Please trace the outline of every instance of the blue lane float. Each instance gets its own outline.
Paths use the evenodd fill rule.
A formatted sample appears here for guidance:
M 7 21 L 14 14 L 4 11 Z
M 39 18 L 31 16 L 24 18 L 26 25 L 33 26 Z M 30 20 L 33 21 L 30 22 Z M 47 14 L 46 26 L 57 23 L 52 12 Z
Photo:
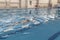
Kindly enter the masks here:
M 40 24 L 40 22 L 35 20 L 30 20 L 27 18 L 16 18 L 18 19 L 14 19 L 12 20 L 7 22 L 6 20 L 0 19 L 4 21 L 0 21 L 0 27 L 1 25 L 0 30 L 1 28 L 0 33 L 0 39 L 4 39 L 8 37 L 9 35 L 8 34 L 10 34 L 11 36 L 12 32 L 10 31 L 15 31 L 16 32 L 25 30 L 31 28 L 33 25 Z M 8 32 L 9 32 L 10 33 L 8 33 Z
M 0 32 L 0 39 L 4 39 L 10 36 L 11 35 L 16 33 L 17 32 L 23 32 L 21 31 L 26 30 L 34 26 L 35 24 L 35 26 L 38 25 L 39 25 L 45 21 L 45 20 L 41 18 L 37 18 L 33 17 L 34 18 L 29 19 L 25 17 L 21 17 L 23 18 L 12 18 L 14 19 L 7 22 L 3 21 L 1 21 L 0 26 L 1 26 L 0 29 L 1 29 Z

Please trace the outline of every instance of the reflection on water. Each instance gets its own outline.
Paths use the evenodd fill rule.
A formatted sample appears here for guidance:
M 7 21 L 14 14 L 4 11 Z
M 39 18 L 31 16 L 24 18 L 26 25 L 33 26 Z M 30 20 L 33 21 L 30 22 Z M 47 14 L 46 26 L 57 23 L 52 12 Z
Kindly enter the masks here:
M 32 27 L 32 26 L 36 26 L 36 24 L 45 23 L 43 22 L 48 22 L 50 20 L 55 20 L 55 19 L 60 17 L 60 10 L 55 8 L 56 9 L 49 9 L 45 8 L 42 8 L 38 9 L 11 9 L 13 10 L 9 9 L 6 9 L 2 10 L 4 9 L 0 10 L 0 38 L 3 39 L 7 38 L 9 35 L 13 34 L 17 33 L 15 32 L 20 32 Z M 20 31 L 18 31 L 18 30 L 19 30 Z

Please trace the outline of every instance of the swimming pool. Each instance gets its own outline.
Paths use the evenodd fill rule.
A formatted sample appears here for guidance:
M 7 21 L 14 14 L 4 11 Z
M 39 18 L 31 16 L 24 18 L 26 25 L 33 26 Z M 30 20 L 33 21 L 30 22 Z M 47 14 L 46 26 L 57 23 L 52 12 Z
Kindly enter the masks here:
M 59 35 L 59 32 L 60 32 L 60 16 L 59 15 L 60 13 L 59 13 L 60 11 L 59 11 L 60 9 L 57 9 L 57 8 L 47 9 L 47 8 L 40 8 L 40 9 L 2 9 L 0 10 L 0 26 L 2 26 L 5 29 L 6 28 L 6 29 L 9 29 L 7 28 L 8 26 L 11 26 L 12 24 L 14 24 L 12 27 L 15 27 L 17 29 L 22 27 L 20 27 L 22 24 L 20 24 L 20 22 L 21 20 L 29 19 L 30 20 L 31 18 L 34 18 L 34 20 L 37 20 L 33 22 L 31 21 L 26 24 L 24 26 L 28 24 L 30 24 L 29 26 L 32 28 L 23 28 L 22 30 L 14 30 L 14 31 L 8 31 L 6 32 L 6 30 L 4 32 L 6 32 L 6 33 L 3 33 L 3 35 L 1 35 L 2 34 L 2 29 L 1 29 L 0 35 L 1 35 L 0 37 L 0 40 L 59 40 L 59 37 L 56 36 L 54 34 Z M 37 25 L 36 24 L 34 25 L 34 22 L 35 22 L 37 21 L 41 23 Z M 14 24 L 15 22 L 19 22 L 19 24 L 18 25 Z M 5 24 L 6 22 L 7 24 Z M 8 25 L 7 27 L 6 25 Z M 10 30 L 12 30 L 12 28 Z M 21 19 L 21 18 L 23 18 Z M 4 24 L 2 25 L 2 24 Z M 1 36 L 3 36 L 1 37 Z M 2 38 L 2 37 L 4 37 Z M 10 27 L 9 27 L 10 28 Z M 16 27 L 17 27 L 17 28 Z M 5 39 L 6 38 L 6 39 Z

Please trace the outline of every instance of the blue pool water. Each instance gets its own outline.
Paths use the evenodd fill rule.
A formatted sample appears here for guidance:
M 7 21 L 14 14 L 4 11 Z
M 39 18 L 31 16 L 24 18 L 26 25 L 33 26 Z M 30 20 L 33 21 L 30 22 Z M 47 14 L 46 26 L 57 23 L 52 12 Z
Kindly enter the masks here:
M 24 29 L 22 31 L 16 32 L 8 36 L 6 39 L 0 39 L 0 40 L 60 40 L 60 36 L 59 36 L 60 35 L 60 16 L 59 16 L 59 12 L 60 12 L 59 9 L 38 9 L 38 10 L 35 10 L 35 9 L 17 9 L 15 10 L 15 9 L 14 10 L 12 9 L 12 10 L 7 10 L 5 9 L 5 10 L 2 10 L 2 11 L 0 10 L 0 15 L 1 17 L 3 16 L 3 17 L 7 17 L 7 18 L 5 18 L 5 19 L 3 18 L 5 21 L 6 19 L 8 20 L 12 16 L 13 19 L 15 17 L 15 15 L 20 17 L 22 16 L 22 17 L 25 16 L 26 17 L 26 15 L 30 17 L 30 16 L 33 16 L 39 18 L 39 17 L 43 19 L 46 20 L 46 18 L 45 18 L 46 16 L 45 15 L 48 15 L 49 16 L 48 19 L 49 21 L 46 22 L 42 22 L 41 24 L 35 26 L 33 25 L 31 28 L 25 30 Z M 13 16 L 11 14 L 15 14 Z M 2 26 L 5 27 L 5 25 Z M 52 17 L 50 15 L 52 15 Z M 19 24 L 18 26 L 20 26 Z M 30 12 L 30 11 L 32 11 Z M 3 15 L 1 16 L 1 15 Z M 17 20 L 15 19 L 17 21 Z M 2 18 L 1 19 L 2 19 Z M 17 18 L 18 19 L 18 18 Z M 18 20 L 19 21 L 19 20 Z M 8 21 L 9 22 L 9 21 Z M 0 23 L 1 24 L 1 23 Z

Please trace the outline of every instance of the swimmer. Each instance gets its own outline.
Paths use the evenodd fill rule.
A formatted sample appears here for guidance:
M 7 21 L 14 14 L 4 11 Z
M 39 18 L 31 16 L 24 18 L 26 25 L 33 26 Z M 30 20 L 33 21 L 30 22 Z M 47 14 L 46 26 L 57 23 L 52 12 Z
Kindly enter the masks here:
M 29 13 L 30 15 L 31 13 L 31 9 Z
M 29 20 L 23 20 L 22 22 L 23 24 L 29 22 Z

